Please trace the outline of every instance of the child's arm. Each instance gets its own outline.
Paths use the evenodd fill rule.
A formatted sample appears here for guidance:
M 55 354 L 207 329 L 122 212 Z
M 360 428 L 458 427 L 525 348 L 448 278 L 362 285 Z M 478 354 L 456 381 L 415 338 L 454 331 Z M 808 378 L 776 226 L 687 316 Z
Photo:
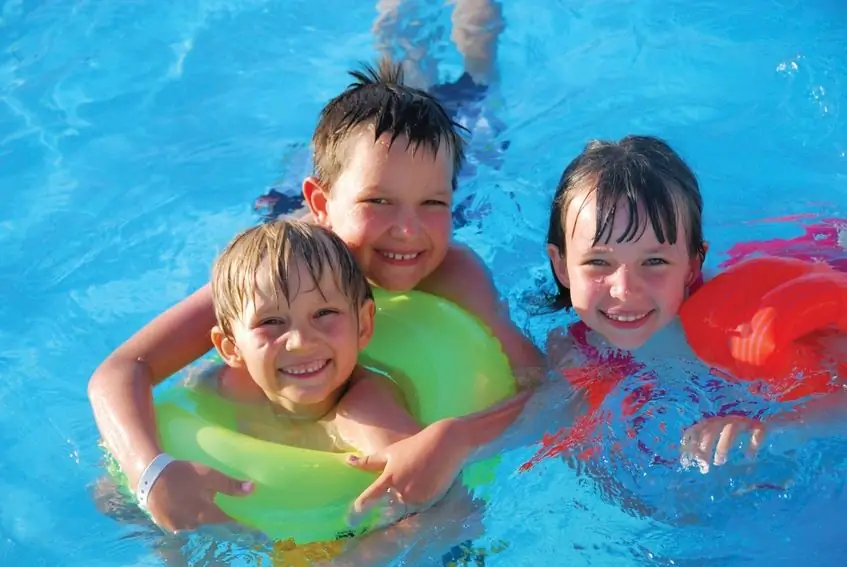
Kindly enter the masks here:
M 393 382 L 382 376 L 367 370 L 361 370 L 355 377 L 349 391 L 337 405 L 335 421 L 336 429 L 346 441 L 358 449 L 370 453 L 393 447 L 421 431 L 421 427 L 408 411 L 401 393 Z M 437 516 L 450 518 L 452 522 L 465 526 L 469 522 L 474 503 L 471 496 L 462 489 L 452 492 L 454 498 L 446 497 L 453 485 L 454 475 L 450 475 L 442 488 L 431 488 L 429 492 L 434 496 L 425 501 L 411 502 L 405 498 L 406 491 L 389 475 L 383 474 L 369 506 L 354 505 L 351 518 L 354 523 L 376 502 L 388 497 L 381 521 L 383 525 L 394 524 L 389 530 L 378 532 L 357 542 L 355 549 L 344 555 L 348 562 L 359 556 L 366 565 L 374 564 L 378 556 L 396 556 L 397 543 L 409 546 L 408 538 L 419 531 L 424 517 L 430 518 L 431 505 L 435 504 Z M 438 477 L 439 466 L 450 467 L 450 463 L 436 463 L 433 472 L 419 471 L 419 477 L 424 483 Z M 439 528 L 439 534 L 431 542 L 443 539 L 450 534 Z M 424 511 L 424 516 L 405 517 L 410 514 Z
M 335 424 L 338 432 L 344 440 L 361 452 L 368 453 L 381 450 L 400 440 L 405 439 L 421 431 L 421 427 L 407 410 L 402 394 L 394 383 L 387 378 L 359 366 L 351 380 L 349 390 L 341 399 L 336 409 Z
M 823 395 L 786 411 L 780 412 L 762 420 L 736 415 L 716 416 L 703 419 L 686 429 L 683 435 L 681 445 L 681 460 L 685 463 L 697 464 L 703 474 L 709 472 L 712 465 L 720 466 L 726 463 L 732 450 L 741 446 L 738 442 L 740 434 L 749 433 L 749 441 L 743 444 L 746 455 L 750 458 L 754 457 L 763 446 L 766 436 L 780 430 L 790 430 L 800 433 L 801 438 L 804 434 L 826 433 L 826 428 L 837 423 L 844 424 L 847 417 L 847 391 L 841 390 Z
M 392 525 L 350 540 L 345 550 L 330 563 L 318 564 L 327 567 L 368 567 L 393 565 L 398 556 L 403 555 L 405 564 L 414 565 L 430 565 L 436 556 L 442 555 L 443 565 L 467 565 L 477 564 L 470 558 L 476 553 L 470 542 L 484 535 L 482 516 L 485 501 L 475 500 L 465 487 L 460 484 L 452 487 L 442 499 L 431 507 L 404 518 Z
M 406 501 L 415 504 L 426 501 L 449 487 L 468 460 L 485 458 L 509 448 L 535 442 L 555 424 L 554 431 L 570 424 L 575 417 L 588 408 L 584 390 L 574 390 L 569 384 L 555 379 L 551 380 L 538 380 L 526 385 L 518 395 L 482 412 L 458 418 L 441 420 L 432 424 L 416 435 L 400 441 L 382 451 L 370 454 L 350 464 L 365 470 L 382 471 L 381 476 L 361 494 L 356 503 L 356 509 L 365 508 L 374 500 L 384 495 L 387 488 L 392 487 L 401 493 Z M 553 367 L 562 368 L 579 363 L 573 344 L 567 337 L 558 336 L 548 342 L 548 348 L 554 355 L 551 359 Z M 531 417 L 508 438 L 501 436 L 525 410 L 525 405 L 533 394 L 535 402 L 526 411 Z M 550 406 L 549 399 L 567 400 L 565 404 L 555 403 L 550 419 L 539 418 L 536 413 Z M 538 372 L 544 379 L 547 372 Z
M 156 430 L 152 388 L 169 376 L 201 356 L 211 348 L 210 331 L 215 322 L 210 291 L 208 284 L 156 318 L 113 352 L 96 370 L 89 381 L 88 392 L 95 420 L 106 445 L 127 476 L 129 487 L 134 490 L 144 470 L 162 450 Z M 199 464 L 177 461 L 166 466 L 152 488 L 148 502 L 149 513 L 161 527 L 169 530 L 190 529 L 201 523 L 221 522 L 230 520 L 212 501 L 213 493 L 244 494 L 246 488 L 238 481 Z
M 453 246 L 441 266 L 420 286 L 420 290 L 438 295 L 452 301 L 480 319 L 500 341 L 523 391 L 513 398 L 484 411 L 459 418 L 442 420 L 429 426 L 416 435 L 402 440 L 379 452 L 372 453 L 350 464 L 366 470 L 383 471 L 382 475 L 357 500 L 356 507 L 360 508 L 381 495 L 389 486 L 399 491 L 408 503 L 420 504 L 432 500 L 448 489 L 473 451 L 499 437 L 520 414 L 529 395 L 543 373 L 543 359 L 539 350 L 519 331 L 503 308 L 488 271 L 478 256 L 467 247 Z
M 450 249 L 445 259 L 435 272 L 422 282 L 419 289 L 445 298 L 453 302 L 483 322 L 500 342 L 516 374 L 521 374 L 523 369 L 536 369 L 543 366 L 543 356 L 537 347 L 519 330 L 511 319 L 506 305 L 502 301 L 494 285 L 490 272 L 477 254 L 465 246 L 454 245 Z
M 334 424 L 337 432 L 343 441 L 365 454 L 373 454 L 408 438 L 421 431 L 421 427 L 409 412 L 401 393 L 395 384 L 388 378 L 359 366 L 351 380 L 349 391 L 341 398 L 335 412 Z M 381 494 L 374 496 L 374 501 L 389 494 L 388 489 L 392 488 L 396 490 L 403 508 L 398 513 L 398 518 L 413 511 L 402 492 L 393 487 L 389 480 Z M 364 507 L 354 506 L 354 516 L 365 511 Z M 433 494 L 427 499 L 435 501 L 443 494 Z M 354 456 L 350 458 L 354 464 L 358 458 Z
M 408 505 L 421 506 L 438 499 L 450 487 L 473 452 L 478 448 L 498 438 L 502 433 L 520 414 L 530 394 L 526 391 L 483 412 L 464 417 L 444 419 L 433 423 L 416 434 L 398 441 L 383 449 L 349 461 L 351 465 L 364 470 L 381 472 L 380 476 L 359 496 L 354 507 L 357 512 L 366 509 L 376 500 L 384 496 L 389 487 L 398 492 Z

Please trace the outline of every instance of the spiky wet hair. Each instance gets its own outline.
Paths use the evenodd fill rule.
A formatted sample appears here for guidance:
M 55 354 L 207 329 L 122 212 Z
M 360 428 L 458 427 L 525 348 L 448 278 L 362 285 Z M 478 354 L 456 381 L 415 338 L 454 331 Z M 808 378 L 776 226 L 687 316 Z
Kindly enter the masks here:
M 375 141 L 387 133 L 392 144 L 402 135 L 408 142 L 408 149 L 414 151 L 423 148 L 436 154 L 441 144 L 446 144 L 452 156 L 453 168 L 452 186 L 455 191 L 458 174 L 464 162 L 464 141 L 459 133 L 462 127 L 453 121 L 439 102 L 432 96 L 424 91 L 404 85 L 402 66 L 384 58 L 375 67 L 363 63 L 361 70 L 349 71 L 354 80 L 341 94 L 334 98 L 323 108 L 312 140 L 313 160 L 316 176 L 330 190 L 347 164 L 349 157 L 348 141 L 365 127 L 371 127 Z

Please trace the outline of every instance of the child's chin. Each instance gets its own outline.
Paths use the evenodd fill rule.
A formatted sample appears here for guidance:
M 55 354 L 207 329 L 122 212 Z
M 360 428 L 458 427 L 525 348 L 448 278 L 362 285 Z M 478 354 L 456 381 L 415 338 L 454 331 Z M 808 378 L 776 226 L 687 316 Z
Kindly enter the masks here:
M 622 332 L 609 333 L 613 336 L 607 336 L 606 339 L 615 347 L 622 350 L 635 350 L 647 343 L 652 334 L 652 333 L 646 330 L 643 330 L 637 333 L 620 333 Z
M 306 389 L 295 391 L 288 391 L 284 396 L 288 401 L 298 405 L 311 405 L 321 403 L 327 399 L 331 393 L 325 388 L 317 388 L 313 389 Z

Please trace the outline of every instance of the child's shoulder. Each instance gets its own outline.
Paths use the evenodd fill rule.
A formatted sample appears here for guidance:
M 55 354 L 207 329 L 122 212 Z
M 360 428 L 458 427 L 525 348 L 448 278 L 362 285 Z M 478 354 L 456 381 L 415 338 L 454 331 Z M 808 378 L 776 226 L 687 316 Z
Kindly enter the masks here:
M 479 255 L 469 247 L 465 245 L 455 243 L 450 245 L 442 263 L 419 285 L 419 289 L 445 298 L 473 311 L 472 305 L 480 299 L 495 293 L 491 273 Z
M 488 274 L 487 268 L 481 257 L 469 246 L 461 243 L 454 242 L 449 245 L 445 259 L 440 268 L 455 268 L 476 267 L 483 270 Z
M 393 398 L 402 405 L 405 405 L 405 399 L 403 394 L 396 382 L 383 373 L 371 368 L 360 365 L 355 369 L 348 382 L 347 391 L 340 402 L 350 403 L 351 400 L 359 401 L 363 399 L 369 399 L 379 392 L 379 395 L 386 395 Z
M 500 342 L 513 367 L 536 367 L 542 364 L 541 355 L 535 346 L 515 325 L 510 318 L 509 307 L 496 287 L 491 272 L 478 254 L 465 245 L 453 244 L 449 249 L 445 259 L 435 272 L 422 282 L 418 289 L 444 298 L 454 303 L 480 320 Z
M 209 365 L 198 372 L 187 381 L 187 386 L 210 390 L 231 401 L 242 403 L 264 402 L 266 399 L 263 393 L 245 370 L 233 368 L 221 363 Z
M 197 389 L 210 390 L 215 392 L 219 392 L 222 379 L 226 365 L 219 361 L 213 360 L 204 360 L 186 369 L 182 385 L 192 389 Z
M 480 319 L 497 333 L 498 322 L 507 317 L 502 299 L 495 286 L 491 272 L 478 254 L 469 247 L 459 244 L 451 244 L 444 260 L 438 268 L 419 285 L 418 289 L 447 299 Z

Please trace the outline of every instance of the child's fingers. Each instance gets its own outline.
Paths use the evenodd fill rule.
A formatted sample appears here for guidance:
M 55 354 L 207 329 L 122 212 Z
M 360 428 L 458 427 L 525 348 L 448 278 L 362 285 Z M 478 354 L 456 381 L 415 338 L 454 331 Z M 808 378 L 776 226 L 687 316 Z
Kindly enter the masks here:
M 249 494 L 253 489 L 253 483 L 248 481 L 242 481 L 228 476 L 211 468 L 206 475 L 206 486 L 214 493 L 221 493 L 233 496 L 243 496 Z
M 378 452 L 371 455 L 367 455 L 363 457 L 352 455 L 347 458 L 347 464 L 361 470 L 368 471 L 378 472 L 383 470 L 387 464 L 387 458 L 383 454 Z
M 763 444 L 766 432 L 764 427 L 761 425 L 757 425 L 752 428 L 751 440 L 747 450 L 747 457 L 752 458 L 756 455 Z
M 681 464 L 686 468 L 692 466 L 697 460 L 697 451 L 700 439 L 700 432 L 703 428 L 700 423 L 686 429 L 680 442 Z
M 695 450 L 698 443 L 699 445 L 700 432 L 703 428 L 702 424 L 697 424 L 686 429 L 680 443 L 680 448 L 683 453 L 692 454 Z
M 715 424 L 713 424 L 709 427 L 706 427 L 702 432 L 698 443 L 695 448 L 695 458 L 700 469 L 703 474 L 709 471 L 717 436 Z
M 361 493 L 354 503 L 353 508 L 355 512 L 361 514 L 371 507 L 374 501 L 383 497 L 391 487 L 391 475 L 383 473 L 379 478 Z
M 730 422 L 722 428 L 716 445 L 713 462 L 716 466 L 720 466 L 726 463 L 730 451 L 741 430 L 747 428 L 735 422 Z

